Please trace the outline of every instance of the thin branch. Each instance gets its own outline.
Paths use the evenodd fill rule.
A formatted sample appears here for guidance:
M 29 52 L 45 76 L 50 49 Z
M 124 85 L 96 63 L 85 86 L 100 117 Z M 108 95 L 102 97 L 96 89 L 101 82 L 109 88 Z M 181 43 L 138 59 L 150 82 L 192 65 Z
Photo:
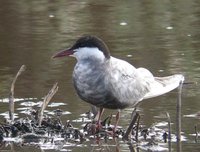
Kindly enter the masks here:
M 171 120 L 170 116 L 168 112 L 166 112 L 167 119 L 168 125 L 168 144 L 169 152 L 171 152 Z
M 178 142 L 181 141 L 181 109 L 182 103 L 181 102 L 182 88 L 183 82 L 181 81 L 179 86 L 178 89 L 178 96 L 176 109 L 177 113 L 176 115 L 177 129 L 176 127 L 177 133 L 177 140 Z
M 195 125 L 195 135 L 196 133 L 195 139 L 196 144 L 198 141 L 198 136 L 197 125 Z
M 58 90 L 58 83 L 55 83 L 52 88 L 49 92 L 44 98 L 43 103 L 41 107 L 38 112 L 38 125 L 41 126 L 42 121 L 45 108 L 46 108 L 49 102 Z
M 171 120 L 170 116 L 168 112 L 166 112 L 167 119 L 168 125 L 168 140 L 171 140 Z
M 177 123 L 176 128 L 176 132 L 177 136 L 176 134 L 177 142 L 177 151 L 180 152 L 182 151 L 181 140 L 181 105 L 182 107 L 181 99 L 182 91 L 183 81 L 180 81 L 180 83 L 178 89 L 178 96 L 176 108 L 177 113 L 176 116 L 176 125 Z
M 137 120 L 139 115 L 136 111 L 136 109 L 134 109 L 131 122 L 129 125 L 129 126 L 126 131 L 122 139 L 128 141 L 128 137 L 133 128 L 134 125 Z
M 138 116 L 137 120 L 136 131 L 135 139 L 138 144 L 138 136 L 139 128 L 140 116 L 138 112 L 137 115 L 138 113 L 137 118 Z
M 12 123 L 14 120 L 14 93 L 15 83 L 17 79 L 21 74 L 21 73 L 25 71 L 26 67 L 25 65 L 22 65 L 18 72 L 14 78 L 12 82 L 9 96 L 9 116 Z

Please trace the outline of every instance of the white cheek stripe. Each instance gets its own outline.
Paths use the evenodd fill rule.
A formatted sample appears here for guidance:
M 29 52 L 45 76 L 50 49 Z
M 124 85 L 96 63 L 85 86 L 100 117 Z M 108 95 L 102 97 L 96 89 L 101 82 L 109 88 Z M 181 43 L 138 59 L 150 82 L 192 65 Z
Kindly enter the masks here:
M 105 58 L 105 57 L 102 51 L 101 51 L 97 48 L 96 47 L 92 48 L 86 47 L 82 47 L 84 48 L 80 48 L 76 49 L 74 55 L 73 53 L 73 57 L 74 57 L 78 58 L 76 59 L 79 60 L 90 57 L 93 58 L 99 59 L 101 60 Z

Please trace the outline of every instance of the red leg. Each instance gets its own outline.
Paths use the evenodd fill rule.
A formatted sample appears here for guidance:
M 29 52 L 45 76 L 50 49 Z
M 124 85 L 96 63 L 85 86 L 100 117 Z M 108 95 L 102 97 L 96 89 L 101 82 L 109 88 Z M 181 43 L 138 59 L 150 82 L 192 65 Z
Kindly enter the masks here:
M 116 115 L 116 121 L 114 127 L 112 131 L 106 131 L 107 133 L 115 138 L 115 134 L 119 121 L 120 115 L 120 111 L 119 109 Z
M 102 115 L 104 111 L 104 108 L 101 107 L 99 111 L 97 123 L 97 128 L 99 129 L 101 126 L 101 121 L 100 123 Z
M 116 115 L 116 121 L 113 131 L 114 134 L 115 132 L 119 122 L 120 115 L 120 111 L 119 109 Z

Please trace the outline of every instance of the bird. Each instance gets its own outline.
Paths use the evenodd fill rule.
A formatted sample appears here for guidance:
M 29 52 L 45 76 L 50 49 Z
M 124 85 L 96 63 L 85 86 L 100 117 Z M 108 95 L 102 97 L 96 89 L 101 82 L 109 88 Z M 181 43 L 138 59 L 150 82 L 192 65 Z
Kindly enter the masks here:
M 180 83 L 184 81 L 184 76 L 181 74 L 176 74 L 164 77 L 155 77 L 148 69 L 141 67 L 137 68 L 132 65 L 126 61 L 111 56 L 110 51 L 108 47 L 104 41 L 98 37 L 93 35 L 83 35 L 70 47 L 66 49 L 60 51 L 54 54 L 52 58 L 57 58 L 67 56 L 75 57 L 77 61 L 73 71 L 73 82 L 76 92 L 81 99 L 86 102 L 90 104 L 100 108 L 99 113 L 98 123 L 99 125 L 104 108 L 109 109 L 118 109 L 116 117 L 116 123 L 114 129 L 115 130 L 119 121 L 119 114 L 120 110 L 129 107 L 134 107 L 143 100 L 146 99 L 156 97 L 162 95 L 171 91 L 178 87 Z

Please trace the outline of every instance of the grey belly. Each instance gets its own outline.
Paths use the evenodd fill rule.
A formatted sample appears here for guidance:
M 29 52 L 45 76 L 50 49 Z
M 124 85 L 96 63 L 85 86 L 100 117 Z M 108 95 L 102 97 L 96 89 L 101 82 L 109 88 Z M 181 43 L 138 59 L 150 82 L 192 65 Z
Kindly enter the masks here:
M 131 106 L 130 103 L 118 101 L 118 99 L 117 99 L 101 84 L 102 85 L 94 84 L 90 85 L 83 82 L 80 85 L 80 82 L 74 81 L 74 86 L 77 93 L 80 98 L 88 103 L 89 103 L 98 107 L 101 107 L 111 109 L 123 109 L 127 107 Z

